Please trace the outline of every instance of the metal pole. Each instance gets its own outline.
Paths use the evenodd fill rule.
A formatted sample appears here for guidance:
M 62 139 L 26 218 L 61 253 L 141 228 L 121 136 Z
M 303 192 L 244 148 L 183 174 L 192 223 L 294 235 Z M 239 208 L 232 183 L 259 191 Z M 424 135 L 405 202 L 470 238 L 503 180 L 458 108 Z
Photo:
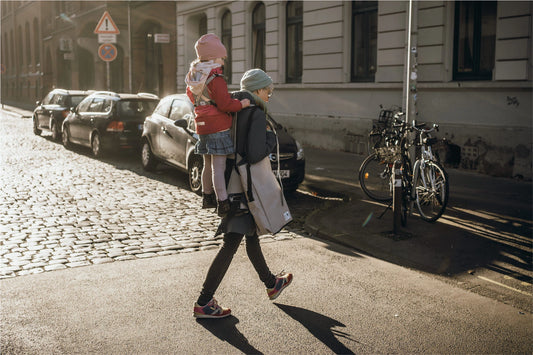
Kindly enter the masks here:
M 411 45 L 412 13 L 412 0 L 409 0 L 408 7 L 408 14 L 406 34 L 407 40 L 406 56 L 405 73 L 404 88 L 404 92 L 405 108 L 404 106 L 405 114 L 405 120 L 409 121 L 408 120 L 409 114 L 409 100 L 410 92 L 409 94 L 410 68 Z
M 107 90 L 110 91 L 111 91 L 111 86 L 110 69 L 110 63 L 108 60 L 106 63 L 107 81 Z
M 393 190 L 393 234 L 395 235 L 399 233 L 401 224 L 401 219 L 402 189 L 402 163 L 400 159 L 399 159 L 394 162 L 393 169 L 393 177 L 394 181 Z

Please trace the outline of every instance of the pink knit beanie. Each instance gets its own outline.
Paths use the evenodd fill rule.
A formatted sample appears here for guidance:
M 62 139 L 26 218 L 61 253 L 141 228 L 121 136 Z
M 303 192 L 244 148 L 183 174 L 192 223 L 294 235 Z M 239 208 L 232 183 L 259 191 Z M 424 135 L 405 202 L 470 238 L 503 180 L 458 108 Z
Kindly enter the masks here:
M 196 52 L 197 56 L 200 60 L 213 60 L 217 58 L 223 58 L 227 57 L 227 52 L 225 47 L 220 40 L 215 34 L 210 33 L 204 35 L 196 42 L 195 47 Z

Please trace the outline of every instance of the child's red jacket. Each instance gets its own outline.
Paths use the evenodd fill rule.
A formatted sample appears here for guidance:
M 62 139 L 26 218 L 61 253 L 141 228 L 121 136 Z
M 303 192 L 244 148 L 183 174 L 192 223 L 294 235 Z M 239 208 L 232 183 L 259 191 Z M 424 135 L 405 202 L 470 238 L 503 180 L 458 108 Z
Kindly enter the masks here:
M 232 124 L 232 117 L 228 112 L 237 112 L 241 110 L 242 106 L 240 101 L 236 99 L 232 99 L 228 90 L 226 82 L 222 76 L 217 76 L 207 84 L 207 91 L 211 100 L 215 102 L 215 105 L 210 105 L 196 106 L 194 111 L 196 115 L 195 119 L 196 127 L 196 134 L 205 135 L 223 131 L 231 128 Z M 217 74 L 222 75 L 222 68 L 215 68 L 210 72 L 209 77 Z M 188 86 L 187 88 L 187 94 L 191 102 L 195 103 L 195 98 Z

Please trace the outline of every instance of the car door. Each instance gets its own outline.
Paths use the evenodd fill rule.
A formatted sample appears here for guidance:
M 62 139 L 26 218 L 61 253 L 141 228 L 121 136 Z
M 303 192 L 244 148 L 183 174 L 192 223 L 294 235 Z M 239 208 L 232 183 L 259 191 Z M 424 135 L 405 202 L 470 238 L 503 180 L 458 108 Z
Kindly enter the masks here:
M 39 106 L 36 111 L 39 127 L 46 128 L 48 128 L 50 117 L 50 112 L 49 112 L 53 104 L 53 101 L 55 94 L 54 92 L 50 92 L 43 100 Z
M 68 122 L 68 128 L 70 136 L 73 141 L 77 143 L 81 143 L 83 139 L 83 123 L 86 116 L 90 115 L 89 108 L 93 98 L 88 97 L 83 100 L 69 117 Z
M 173 164 L 184 168 L 186 165 L 186 149 L 188 140 L 191 136 L 182 128 L 173 124 L 177 119 L 186 118 L 188 117 L 183 117 L 191 113 L 189 106 L 189 104 L 185 101 L 178 98 L 173 100 L 171 107 L 169 118 L 164 119 L 163 126 L 163 133 L 161 137 L 162 147 L 163 154 L 168 161 Z

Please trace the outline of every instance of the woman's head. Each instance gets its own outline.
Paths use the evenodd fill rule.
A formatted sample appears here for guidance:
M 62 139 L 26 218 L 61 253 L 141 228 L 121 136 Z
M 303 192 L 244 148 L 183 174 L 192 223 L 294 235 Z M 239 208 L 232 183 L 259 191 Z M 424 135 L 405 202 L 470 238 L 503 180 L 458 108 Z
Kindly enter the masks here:
M 259 96 L 263 101 L 268 102 L 274 88 L 272 79 L 263 70 L 259 69 L 251 69 L 244 73 L 240 83 L 241 90 L 247 90 L 252 92 Z
M 198 59 L 202 61 L 215 60 L 219 59 L 223 59 L 227 57 L 227 52 L 225 47 L 220 40 L 215 34 L 210 33 L 202 36 L 195 44 L 195 49 Z

